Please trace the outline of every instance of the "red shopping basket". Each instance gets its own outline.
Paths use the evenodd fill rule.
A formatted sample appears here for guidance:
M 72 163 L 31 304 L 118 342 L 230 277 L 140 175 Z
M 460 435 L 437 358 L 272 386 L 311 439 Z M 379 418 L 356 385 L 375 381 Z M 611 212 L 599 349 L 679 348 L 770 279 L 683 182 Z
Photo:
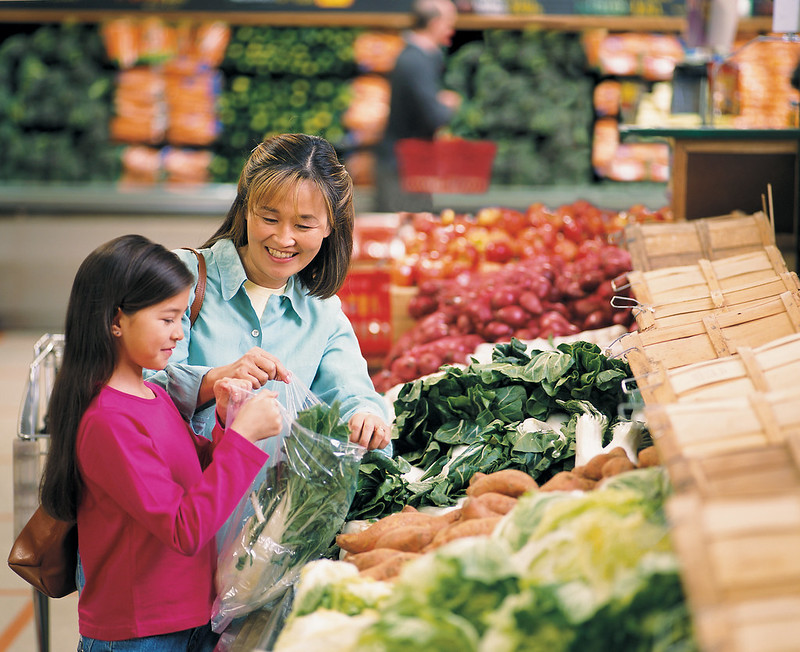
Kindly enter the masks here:
M 482 193 L 487 191 L 491 177 L 491 171 L 497 147 L 495 143 L 490 141 L 472 141 L 456 138 L 447 138 L 430 141 L 419 139 L 404 139 L 397 141 L 395 149 L 398 163 L 401 186 L 407 192 L 430 193 Z

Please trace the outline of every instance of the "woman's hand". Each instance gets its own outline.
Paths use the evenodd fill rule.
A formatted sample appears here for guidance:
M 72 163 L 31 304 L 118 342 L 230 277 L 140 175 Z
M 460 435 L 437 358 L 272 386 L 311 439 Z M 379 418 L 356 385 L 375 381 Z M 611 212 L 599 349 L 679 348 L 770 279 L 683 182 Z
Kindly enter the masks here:
M 350 440 L 351 442 L 360 444 L 371 450 L 378 448 L 385 448 L 389 443 L 391 439 L 391 428 L 379 417 L 374 414 L 363 412 L 353 414 L 349 421 L 350 433 Z
M 247 382 L 240 379 L 225 378 L 216 382 L 214 386 L 218 415 L 221 422 L 226 424 L 228 410 L 231 403 L 245 401 L 230 425 L 238 433 L 253 443 L 265 438 L 277 435 L 281 432 L 282 418 L 277 399 L 277 393 L 269 390 L 262 390 L 247 400 L 247 395 L 252 392 Z
M 229 378 L 242 380 L 248 383 L 250 388 L 254 390 L 259 389 L 270 380 L 279 380 L 287 383 L 290 378 L 290 373 L 277 358 L 258 347 L 254 347 L 239 359 L 230 364 L 211 369 L 202 379 L 198 396 L 198 405 L 203 405 L 212 399 L 214 395 L 214 386 L 216 382 L 224 378 Z

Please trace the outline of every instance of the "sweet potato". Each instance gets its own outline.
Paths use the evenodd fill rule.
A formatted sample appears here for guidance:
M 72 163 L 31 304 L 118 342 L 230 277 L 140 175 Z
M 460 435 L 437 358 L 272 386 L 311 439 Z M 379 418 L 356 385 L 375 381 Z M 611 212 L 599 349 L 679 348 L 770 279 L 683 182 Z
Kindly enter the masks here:
M 602 467 L 602 472 L 603 478 L 611 477 L 620 473 L 626 472 L 636 468 L 632 462 L 627 457 L 613 457 L 607 461 L 605 463 Z
M 343 561 L 354 564 L 360 571 L 377 565 L 398 554 L 404 554 L 400 550 L 388 548 L 376 548 L 360 553 L 349 553 L 344 556 Z
M 476 496 L 469 496 L 462 507 L 462 518 L 467 519 L 503 515 L 507 514 L 517 503 L 517 498 L 494 492 L 489 492 Z
M 417 552 L 421 550 L 432 541 L 436 532 L 431 528 L 429 524 L 404 527 L 400 527 L 391 529 L 380 535 L 374 544 L 375 548 L 390 548 L 406 552 Z
M 414 525 L 421 525 L 429 522 L 434 516 L 415 511 L 406 513 L 401 511 L 384 517 L 359 532 L 338 534 L 336 538 L 336 544 L 345 551 L 355 553 L 367 551 L 375 547 L 375 542 L 381 534 L 395 527 L 406 527 Z
M 486 474 L 482 472 L 475 472 L 471 477 L 469 481 L 469 485 L 473 484 L 482 478 L 485 477 Z
M 466 490 L 467 496 L 478 496 L 484 493 L 491 492 L 499 493 L 508 496 L 517 497 L 538 486 L 535 480 L 529 475 L 523 471 L 515 469 L 504 469 L 483 476 L 471 483 Z
M 576 466 L 572 469 L 572 473 L 582 477 L 587 477 L 586 474 L 586 465 L 579 465 L 581 466 Z
M 639 451 L 638 456 L 639 467 L 644 468 L 654 466 L 658 466 L 661 462 L 655 446 L 649 446 Z
M 434 533 L 463 518 L 462 509 L 456 508 L 437 515 L 433 515 L 431 519 L 430 526 L 434 531 Z
M 425 548 L 424 552 L 437 548 L 453 540 L 473 536 L 489 536 L 502 518 L 502 516 L 492 516 L 494 517 L 477 518 L 459 521 L 445 528 L 437 533 L 430 545 Z
M 590 459 L 586 464 L 584 468 L 583 476 L 596 481 L 601 479 L 603 477 L 602 472 L 603 465 L 613 457 L 608 453 L 599 453 Z
M 461 507 L 463 521 L 465 520 L 490 517 L 501 515 L 489 507 L 486 503 L 479 500 L 480 496 L 478 497 L 468 497 Z
M 568 471 L 563 471 L 556 474 L 549 480 L 541 486 L 541 491 L 572 491 L 577 490 L 584 491 L 588 491 L 594 488 L 597 483 L 593 480 L 578 475 Z
M 418 557 L 420 553 L 398 551 L 398 554 L 389 557 L 380 563 L 365 569 L 359 573 L 360 576 L 374 579 L 380 581 L 386 581 L 395 578 L 405 564 L 407 562 Z

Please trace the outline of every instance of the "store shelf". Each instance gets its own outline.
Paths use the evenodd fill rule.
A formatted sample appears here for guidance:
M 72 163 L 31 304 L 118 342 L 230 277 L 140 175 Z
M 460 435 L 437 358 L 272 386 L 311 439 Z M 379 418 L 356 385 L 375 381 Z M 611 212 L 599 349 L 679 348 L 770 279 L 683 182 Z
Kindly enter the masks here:
M 592 28 L 600 28 L 612 31 L 630 31 L 676 33 L 684 31 L 686 24 L 685 18 L 666 16 L 629 16 L 524 14 L 460 14 L 456 26 L 457 30 L 520 29 L 537 27 L 561 31 L 581 31 Z M 291 11 L 287 12 L 270 11 L 258 12 L 197 12 L 160 10 L 152 12 L 165 20 L 223 20 L 232 25 L 247 25 L 360 27 L 386 29 L 403 29 L 410 26 L 410 16 L 405 13 L 380 13 Z M 0 12 L 0 22 L 15 23 L 75 21 L 82 22 L 101 22 L 115 17 L 130 16 L 131 10 L 82 10 L 66 9 L 20 10 L 3 8 Z M 772 16 L 760 16 L 739 19 L 738 32 L 745 34 L 770 32 L 772 28 Z
M 682 17 L 660 16 L 621 16 L 583 15 L 467 15 L 458 16 L 458 29 L 521 29 L 531 27 L 538 27 L 563 31 L 580 31 L 592 28 L 600 28 L 616 31 L 679 33 L 685 30 L 686 20 Z M 772 28 L 772 16 L 760 16 L 739 19 L 738 29 L 739 33 L 769 32 Z
M 161 185 L 130 188 L 108 184 L 64 185 L 42 184 L 0 185 L 0 215 L 57 215 L 65 217 L 87 215 L 131 215 L 152 216 L 157 215 L 220 216 L 226 213 L 236 194 L 236 184 L 209 184 L 194 186 L 177 186 Z M 556 207 L 582 198 L 601 208 L 613 210 L 624 210 L 635 204 L 642 204 L 654 210 L 669 204 L 666 184 L 654 183 L 605 183 L 562 186 L 491 186 L 485 194 L 434 194 L 434 209 L 438 211 L 450 208 L 459 212 L 474 212 L 487 206 L 500 206 L 522 210 L 537 202 Z M 374 193 L 372 187 L 356 187 L 354 191 L 356 214 L 373 213 Z

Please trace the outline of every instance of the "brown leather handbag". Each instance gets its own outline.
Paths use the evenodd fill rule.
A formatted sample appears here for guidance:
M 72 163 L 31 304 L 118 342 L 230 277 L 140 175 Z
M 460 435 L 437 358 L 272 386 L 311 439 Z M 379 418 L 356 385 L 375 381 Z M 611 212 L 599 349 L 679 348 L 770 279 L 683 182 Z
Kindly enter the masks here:
M 8 564 L 11 569 L 40 592 L 51 598 L 59 598 L 70 594 L 77 589 L 75 579 L 77 565 L 78 543 L 77 527 L 75 523 L 69 523 L 55 519 L 40 505 L 23 528 L 13 544 L 8 559 Z

